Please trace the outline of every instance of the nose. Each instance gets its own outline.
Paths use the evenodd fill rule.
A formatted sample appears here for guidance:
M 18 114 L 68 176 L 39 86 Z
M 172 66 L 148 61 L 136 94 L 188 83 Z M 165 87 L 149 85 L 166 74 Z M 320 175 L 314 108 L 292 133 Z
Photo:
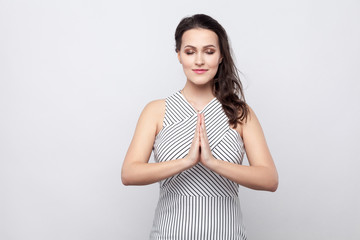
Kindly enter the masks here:
M 201 66 L 205 64 L 204 63 L 203 54 L 199 53 L 197 54 L 196 55 L 195 63 L 197 66 Z

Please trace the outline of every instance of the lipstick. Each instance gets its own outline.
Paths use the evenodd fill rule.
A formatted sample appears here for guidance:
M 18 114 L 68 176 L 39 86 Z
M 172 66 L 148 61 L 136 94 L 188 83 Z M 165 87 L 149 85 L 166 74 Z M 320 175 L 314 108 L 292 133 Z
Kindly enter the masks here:
M 194 72 L 198 74 L 201 74 L 206 72 L 208 70 L 206 69 L 193 69 Z

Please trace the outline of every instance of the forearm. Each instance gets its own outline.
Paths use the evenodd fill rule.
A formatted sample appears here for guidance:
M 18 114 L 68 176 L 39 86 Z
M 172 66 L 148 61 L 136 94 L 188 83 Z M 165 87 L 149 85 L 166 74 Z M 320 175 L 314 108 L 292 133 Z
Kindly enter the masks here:
M 278 175 L 275 167 L 255 166 L 246 166 L 232 163 L 218 159 L 214 159 L 214 161 L 207 167 L 222 176 L 245 187 L 257 190 L 276 191 L 278 184 Z
M 146 185 L 154 183 L 170 177 L 183 171 L 191 167 L 191 164 L 185 159 L 175 159 L 177 160 L 172 160 L 164 162 L 156 163 L 145 163 L 135 162 L 127 165 L 123 167 L 122 172 L 122 181 L 124 185 Z

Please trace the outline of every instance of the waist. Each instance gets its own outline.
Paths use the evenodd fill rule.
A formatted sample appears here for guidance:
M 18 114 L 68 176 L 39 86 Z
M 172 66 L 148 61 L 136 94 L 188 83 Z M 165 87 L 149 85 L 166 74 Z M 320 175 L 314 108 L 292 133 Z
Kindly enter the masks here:
M 201 199 L 210 198 L 238 198 L 238 191 L 232 191 L 228 189 L 220 192 L 218 191 L 212 191 L 208 189 L 200 191 L 196 191 L 193 189 L 178 189 L 164 188 L 160 188 L 160 198 L 166 198 L 171 196 L 173 198 L 203 198 Z

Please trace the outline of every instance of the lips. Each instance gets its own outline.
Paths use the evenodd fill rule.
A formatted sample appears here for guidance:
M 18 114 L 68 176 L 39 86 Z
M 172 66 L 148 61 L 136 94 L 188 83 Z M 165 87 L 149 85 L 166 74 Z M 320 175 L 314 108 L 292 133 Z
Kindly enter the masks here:
M 206 69 L 192 69 L 195 73 L 200 74 L 204 73 L 209 70 Z

